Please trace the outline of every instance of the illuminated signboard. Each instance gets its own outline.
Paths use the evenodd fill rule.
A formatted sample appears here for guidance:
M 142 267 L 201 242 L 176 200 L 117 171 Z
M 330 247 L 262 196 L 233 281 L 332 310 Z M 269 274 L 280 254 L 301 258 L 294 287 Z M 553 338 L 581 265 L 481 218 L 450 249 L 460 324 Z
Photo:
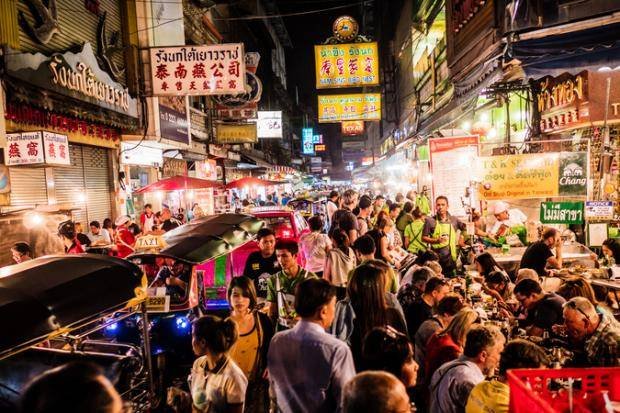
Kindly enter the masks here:
M 326 151 L 326 145 L 324 144 L 315 144 L 314 147 L 314 151 L 317 152 L 322 152 Z
M 380 93 L 371 93 L 361 94 L 332 95 L 322 95 L 318 96 L 318 101 L 319 123 L 331 123 L 354 120 L 363 120 L 372 121 L 381 119 L 381 97 Z
M 317 89 L 362 86 L 374 86 L 379 84 L 379 74 L 378 49 L 376 41 L 368 43 L 356 43 L 328 45 L 315 45 L 315 62 L 316 84 Z
M 323 142 L 323 135 L 321 134 L 316 134 L 318 135 L 313 135 L 313 143 L 316 144 L 322 144 Z
M 353 136 L 363 134 L 364 130 L 364 121 L 346 121 L 341 123 L 341 131 L 343 135 L 348 136 Z
M 314 155 L 314 143 L 313 141 L 314 137 L 312 128 L 302 128 L 302 154 L 307 155 Z

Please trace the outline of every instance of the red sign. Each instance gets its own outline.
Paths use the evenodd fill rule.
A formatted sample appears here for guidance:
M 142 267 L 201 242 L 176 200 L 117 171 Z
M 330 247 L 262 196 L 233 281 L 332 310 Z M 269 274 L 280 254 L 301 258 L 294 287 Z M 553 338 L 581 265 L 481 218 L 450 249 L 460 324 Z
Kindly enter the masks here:
M 342 130 L 342 134 L 346 136 L 352 136 L 359 135 L 364 133 L 364 121 L 345 121 L 341 123 Z

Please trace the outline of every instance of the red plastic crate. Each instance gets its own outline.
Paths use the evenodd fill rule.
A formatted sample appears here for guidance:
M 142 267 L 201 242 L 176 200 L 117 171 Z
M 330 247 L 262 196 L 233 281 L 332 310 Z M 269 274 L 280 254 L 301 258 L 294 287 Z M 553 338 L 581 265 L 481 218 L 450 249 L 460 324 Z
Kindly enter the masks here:
M 552 393 L 548 388 L 549 382 L 553 379 L 565 379 L 572 378 L 581 380 L 581 390 L 573 390 L 573 398 L 583 397 L 584 393 L 594 393 L 603 390 L 607 390 L 611 401 L 620 401 L 620 368 L 566 368 L 564 369 L 517 369 L 508 371 L 507 373 L 510 390 L 510 413 L 557 413 L 550 404 Z

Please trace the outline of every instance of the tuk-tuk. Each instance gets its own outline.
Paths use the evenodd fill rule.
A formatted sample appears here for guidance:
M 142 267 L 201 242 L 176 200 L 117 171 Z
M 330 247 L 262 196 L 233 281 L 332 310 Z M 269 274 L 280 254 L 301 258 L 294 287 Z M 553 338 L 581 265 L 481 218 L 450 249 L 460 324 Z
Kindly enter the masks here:
M 264 222 L 252 216 L 240 214 L 221 214 L 193 220 L 163 235 L 157 240 L 150 238 L 136 240 L 139 247 L 143 246 L 149 251 L 136 253 L 126 258 L 141 268 L 147 279 L 147 308 L 151 322 L 150 330 L 152 353 L 159 371 L 160 386 L 168 387 L 187 375 L 194 358 L 191 345 L 191 323 L 193 319 L 207 312 L 227 311 L 229 307 L 224 294 L 218 294 L 216 284 L 225 291 L 226 275 L 230 273 L 227 267 L 232 265 L 230 252 L 252 240 Z M 114 331 L 114 335 L 121 340 L 131 340 L 136 329 L 128 319 Z
M 150 345 L 146 327 L 148 322 L 142 273 L 137 266 L 124 260 L 100 255 L 84 254 L 47 256 L 0 269 L 0 317 L 3 321 L 3 332 L 0 336 L 0 412 L 17 411 L 17 402 L 25 384 L 38 374 L 71 361 L 90 361 L 100 365 L 126 402 L 130 402 L 134 411 L 149 411 L 155 406 L 150 353 Z M 106 340 L 102 332 L 118 321 L 136 317 L 143 328 L 137 345 Z
M 299 212 L 305 219 L 307 219 L 315 215 L 325 215 L 325 200 L 316 200 L 309 198 L 298 198 L 288 202 L 286 206 L 294 210 Z

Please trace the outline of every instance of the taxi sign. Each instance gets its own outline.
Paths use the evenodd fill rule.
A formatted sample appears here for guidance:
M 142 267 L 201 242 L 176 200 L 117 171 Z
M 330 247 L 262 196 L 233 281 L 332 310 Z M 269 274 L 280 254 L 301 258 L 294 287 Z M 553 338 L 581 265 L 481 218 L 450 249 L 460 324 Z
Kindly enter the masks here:
M 165 248 L 166 244 L 162 236 L 150 234 L 151 235 L 145 235 L 137 238 L 134 248 L 136 252 L 148 253 L 149 252 L 154 253 L 158 252 L 162 249 Z

